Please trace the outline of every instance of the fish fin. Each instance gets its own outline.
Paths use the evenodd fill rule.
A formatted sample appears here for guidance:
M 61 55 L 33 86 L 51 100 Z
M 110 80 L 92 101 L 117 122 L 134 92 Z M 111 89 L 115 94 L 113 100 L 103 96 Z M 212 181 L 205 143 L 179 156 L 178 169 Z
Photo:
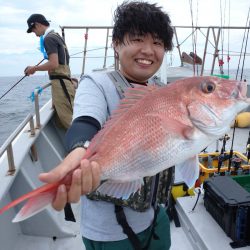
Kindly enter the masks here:
M 38 213 L 44 209 L 49 205 L 50 205 L 53 200 L 55 196 L 55 192 L 45 192 L 38 194 L 39 195 L 33 197 L 28 200 L 17 214 L 12 221 L 13 223 L 20 222 L 31 217 L 32 216 Z
M 108 180 L 106 181 L 97 188 L 97 191 L 101 193 L 102 194 L 110 196 L 115 198 L 122 199 L 127 199 L 131 196 L 130 195 L 136 192 L 140 189 L 143 184 L 142 178 L 131 182 L 119 182 L 112 180 Z
M 186 183 L 189 188 L 193 187 L 195 183 L 199 176 L 199 168 L 198 155 L 197 155 L 193 157 L 180 164 L 176 164 L 175 167 L 175 169 L 177 173 L 177 176 L 179 173 L 180 178 Z
M 30 199 L 35 196 L 36 196 L 40 193 L 47 192 L 49 192 L 53 190 L 56 190 L 58 186 L 58 183 L 55 183 L 51 184 L 46 184 L 36 189 L 35 189 L 28 193 L 23 195 L 20 197 L 14 200 L 0 209 L 0 215 L 11 208 L 26 200 Z

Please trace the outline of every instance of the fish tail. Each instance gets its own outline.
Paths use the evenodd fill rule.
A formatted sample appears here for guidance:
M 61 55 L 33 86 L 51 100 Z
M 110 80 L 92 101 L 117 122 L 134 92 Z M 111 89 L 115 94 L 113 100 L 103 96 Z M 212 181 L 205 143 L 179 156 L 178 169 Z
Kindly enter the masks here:
M 58 183 L 54 183 L 52 184 L 47 184 L 40 187 L 26 194 L 11 202 L 5 206 L 0 209 L 0 215 L 2 214 L 11 208 L 17 205 L 26 200 L 28 200 L 22 208 L 18 214 L 23 210 L 24 212 L 25 210 L 25 218 L 27 218 L 37 213 L 42 210 L 41 205 L 44 209 L 45 203 L 47 204 L 50 200 L 50 204 L 51 203 L 55 195 L 57 188 L 59 184 Z M 31 215 L 27 217 L 27 212 L 28 214 L 32 213 L 32 215 Z

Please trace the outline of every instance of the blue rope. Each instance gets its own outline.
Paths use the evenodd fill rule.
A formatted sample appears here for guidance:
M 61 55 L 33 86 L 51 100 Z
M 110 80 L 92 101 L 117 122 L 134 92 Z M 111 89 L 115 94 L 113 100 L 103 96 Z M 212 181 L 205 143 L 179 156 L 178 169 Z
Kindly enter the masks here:
M 38 90 L 38 93 L 40 96 L 43 90 L 44 89 L 40 87 L 36 87 L 34 91 L 33 90 L 31 94 L 28 98 L 32 101 L 30 102 L 34 102 L 35 98 L 35 90 Z

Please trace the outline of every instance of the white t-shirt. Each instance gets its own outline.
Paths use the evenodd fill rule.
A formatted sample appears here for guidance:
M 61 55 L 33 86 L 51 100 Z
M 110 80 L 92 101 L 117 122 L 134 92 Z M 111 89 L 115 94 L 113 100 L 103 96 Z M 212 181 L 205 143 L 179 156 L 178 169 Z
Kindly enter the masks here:
M 78 88 L 76 94 L 74 102 L 74 108 L 73 119 L 82 116 L 89 116 L 95 118 L 102 126 L 107 119 L 120 102 L 120 99 L 115 86 L 105 72 L 97 72 L 82 77 Z M 128 236 L 123 233 L 122 228 L 117 222 L 115 213 L 114 211 L 115 207 L 113 203 L 102 201 L 94 201 L 83 196 L 81 199 L 81 230 L 83 237 L 97 241 L 114 241 L 126 239 Z M 136 234 L 148 228 L 152 222 L 154 215 L 154 211 L 152 207 L 144 212 L 139 212 L 125 207 L 124 210 L 128 223 Z

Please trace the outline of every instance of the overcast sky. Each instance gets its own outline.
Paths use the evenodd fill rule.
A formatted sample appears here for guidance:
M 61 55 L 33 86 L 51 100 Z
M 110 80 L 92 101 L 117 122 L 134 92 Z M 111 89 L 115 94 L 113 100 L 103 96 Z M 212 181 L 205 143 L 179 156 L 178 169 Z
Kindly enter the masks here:
M 38 51 L 39 39 L 35 35 L 26 33 L 27 27 L 26 19 L 33 13 L 41 13 L 45 15 L 48 20 L 51 20 L 51 26 L 60 33 L 60 26 L 64 26 L 75 25 L 79 26 L 90 25 L 102 26 L 107 25 L 112 25 L 112 14 L 117 5 L 124 1 L 114 0 L 48 0 L 38 1 L 18 0 L 14 1 L 6 0 L 0 0 L 0 76 L 6 76 L 23 75 L 23 71 L 27 65 L 33 65 L 39 62 L 42 58 L 42 54 Z M 192 21 L 189 2 L 193 2 L 193 23 L 202 26 L 210 26 L 215 25 L 220 26 L 222 22 L 227 26 L 245 26 L 250 5 L 249 0 L 192 0 L 165 0 L 151 1 L 147 2 L 157 3 L 170 15 L 173 25 L 191 25 Z M 83 50 L 84 32 L 72 33 L 66 31 L 66 41 L 71 54 L 79 52 Z M 223 34 L 225 43 L 223 48 L 228 48 L 228 37 L 230 37 L 230 49 L 240 51 L 244 30 L 240 33 L 226 32 Z M 73 59 L 71 61 L 72 74 L 81 74 L 82 59 Z M 238 57 L 231 56 L 233 65 L 237 65 Z M 184 31 L 182 39 L 185 39 Z M 189 47 L 187 52 L 192 51 Z M 220 2 L 222 6 L 222 11 L 220 8 Z M 229 1 L 230 3 L 230 13 L 229 10 Z M 98 36 L 95 41 L 99 40 Z

